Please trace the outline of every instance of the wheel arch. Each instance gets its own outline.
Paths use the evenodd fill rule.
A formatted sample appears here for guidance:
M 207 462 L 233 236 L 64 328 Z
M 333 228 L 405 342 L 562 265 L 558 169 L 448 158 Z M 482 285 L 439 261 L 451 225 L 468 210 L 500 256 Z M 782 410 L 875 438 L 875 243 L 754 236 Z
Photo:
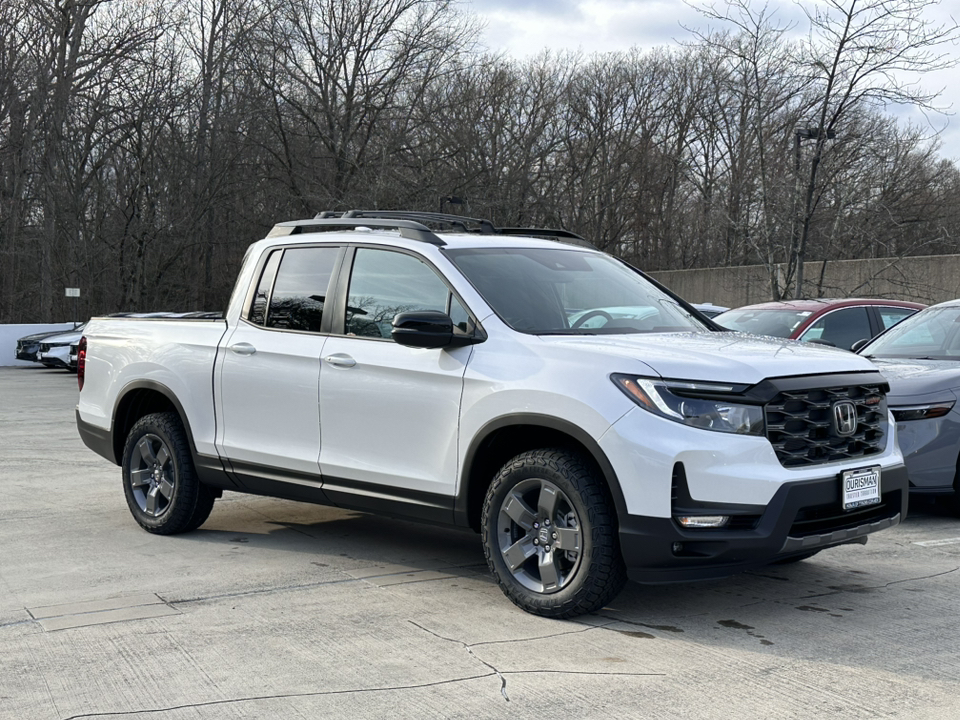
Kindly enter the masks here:
M 464 457 L 459 488 L 454 511 L 456 524 L 471 527 L 479 532 L 481 511 L 486 492 L 497 471 L 513 457 L 528 450 L 550 447 L 566 448 L 576 451 L 593 464 L 598 469 L 613 500 L 617 518 L 621 517 L 626 509 L 625 501 L 612 465 L 594 438 L 574 423 L 551 416 L 532 414 L 512 414 L 489 421 L 473 438 Z
M 173 411 L 177 413 L 184 427 L 190 447 L 191 455 L 196 463 L 197 453 L 190 424 L 182 405 L 172 390 L 163 384 L 150 380 L 136 380 L 125 386 L 119 395 L 113 411 L 112 434 L 112 443 L 115 463 L 120 466 L 126 439 L 130 430 L 141 417 L 152 413 Z

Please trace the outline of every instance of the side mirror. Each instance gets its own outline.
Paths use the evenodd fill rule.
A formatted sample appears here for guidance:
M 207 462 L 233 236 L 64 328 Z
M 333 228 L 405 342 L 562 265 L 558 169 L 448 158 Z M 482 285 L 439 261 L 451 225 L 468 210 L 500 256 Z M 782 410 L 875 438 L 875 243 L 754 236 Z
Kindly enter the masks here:
M 402 345 L 419 348 L 434 348 L 459 347 L 477 343 L 483 339 L 472 335 L 455 335 L 452 319 L 445 313 L 437 311 L 414 311 L 397 314 L 393 319 L 391 335 L 394 341 Z
M 870 342 L 870 338 L 864 338 L 857 341 L 851 346 L 850 350 L 855 353 L 858 352 Z

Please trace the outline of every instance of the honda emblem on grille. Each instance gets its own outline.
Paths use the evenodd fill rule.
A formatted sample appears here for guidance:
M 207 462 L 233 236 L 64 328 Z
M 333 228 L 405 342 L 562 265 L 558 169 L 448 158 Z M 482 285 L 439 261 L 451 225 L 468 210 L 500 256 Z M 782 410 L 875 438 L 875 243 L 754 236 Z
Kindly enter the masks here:
M 840 401 L 834 404 L 832 413 L 833 427 L 836 435 L 843 437 L 850 436 L 856 433 L 858 423 L 856 406 L 851 401 Z

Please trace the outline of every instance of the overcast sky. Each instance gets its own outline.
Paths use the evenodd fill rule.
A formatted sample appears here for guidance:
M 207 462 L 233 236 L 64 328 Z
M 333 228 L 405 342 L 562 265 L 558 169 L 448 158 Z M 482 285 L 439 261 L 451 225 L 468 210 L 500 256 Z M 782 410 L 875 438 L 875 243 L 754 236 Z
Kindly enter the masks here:
M 709 23 L 682 0 L 464 0 L 464 4 L 487 23 L 482 41 L 491 51 L 503 50 L 518 58 L 530 56 L 546 48 L 557 50 L 580 50 L 587 53 L 627 49 L 635 45 L 644 50 L 663 45 L 674 45 L 693 38 L 687 28 L 707 29 Z M 925 75 L 921 86 L 926 90 L 943 91 L 938 104 L 949 106 L 955 115 L 923 114 L 914 109 L 890 108 L 890 112 L 925 128 L 929 133 L 941 132 L 942 154 L 960 162 L 960 67 Z M 796 22 L 798 32 L 806 29 L 806 18 L 796 4 L 788 0 L 767 0 L 768 7 L 777 11 L 776 18 Z M 938 22 L 950 22 L 950 11 L 946 6 L 955 4 L 957 0 L 943 0 L 929 17 Z M 960 45 L 943 48 L 953 56 L 960 58 Z M 960 8 L 953 11 L 960 17 Z

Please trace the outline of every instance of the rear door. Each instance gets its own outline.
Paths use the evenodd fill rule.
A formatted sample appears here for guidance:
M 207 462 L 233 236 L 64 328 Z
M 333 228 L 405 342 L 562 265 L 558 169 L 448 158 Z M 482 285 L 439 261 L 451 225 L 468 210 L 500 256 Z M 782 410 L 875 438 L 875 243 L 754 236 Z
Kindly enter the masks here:
M 231 335 L 226 339 L 218 358 L 218 450 L 229 462 L 241 481 L 253 490 L 262 481 L 285 481 L 319 487 L 320 420 L 319 401 L 320 357 L 327 339 L 326 296 L 340 259 L 341 248 L 334 246 L 281 247 L 271 252 L 263 264 L 256 290 Z
M 335 333 L 326 340 L 320 374 L 321 449 L 320 458 L 325 494 L 339 505 L 374 509 L 442 521 L 450 521 L 457 471 L 458 423 L 464 373 L 472 348 L 440 349 L 418 349 L 395 344 L 390 335 L 392 318 L 401 311 L 434 310 L 448 312 L 457 326 L 465 330 L 469 319 L 464 306 L 433 267 L 416 255 L 394 249 L 359 247 L 341 274 L 347 290 L 341 297 L 334 320 Z

